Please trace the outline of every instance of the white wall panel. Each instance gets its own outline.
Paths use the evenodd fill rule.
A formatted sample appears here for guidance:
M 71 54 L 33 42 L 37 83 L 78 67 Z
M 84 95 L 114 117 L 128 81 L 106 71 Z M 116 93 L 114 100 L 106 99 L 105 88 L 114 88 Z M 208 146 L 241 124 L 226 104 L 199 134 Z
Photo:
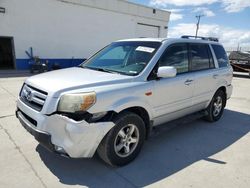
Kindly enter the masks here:
M 91 55 L 92 53 L 113 41 L 119 39 L 136 37 L 136 29 L 137 23 L 143 23 L 160 26 L 160 37 L 166 37 L 167 31 L 164 27 L 168 25 L 169 13 L 158 10 L 154 16 L 151 8 L 140 6 L 120 0 L 70 0 L 62 2 L 61 0 L 0 0 L 0 6 L 6 8 L 6 14 L 0 14 L 0 36 L 14 36 L 16 55 L 17 58 L 27 58 L 25 52 L 29 47 L 33 47 L 36 55 L 38 55 L 42 58 L 70 58 L 73 56 L 76 58 L 85 58 Z

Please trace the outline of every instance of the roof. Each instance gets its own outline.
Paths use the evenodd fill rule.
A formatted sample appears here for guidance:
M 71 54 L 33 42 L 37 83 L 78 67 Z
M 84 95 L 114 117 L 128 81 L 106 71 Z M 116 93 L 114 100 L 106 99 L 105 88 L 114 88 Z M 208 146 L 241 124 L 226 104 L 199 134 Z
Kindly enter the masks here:
M 130 39 L 126 39 L 115 41 L 118 42 L 124 42 L 129 41 L 127 42 L 137 41 L 154 42 L 162 42 L 166 41 L 171 42 L 180 42 L 191 43 L 195 43 L 200 42 L 198 43 L 214 44 L 221 44 L 218 42 L 213 41 L 198 39 L 194 39 L 178 38 L 134 38 Z
M 133 38 L 129 39 L 124 39 L 116 41 L 117 42 L 127 42 L 140 41 L 144 41 L 147 42 L 145 41 L 150 42 L 164 42 L 162 41 L 166 40 L 166 38 Z

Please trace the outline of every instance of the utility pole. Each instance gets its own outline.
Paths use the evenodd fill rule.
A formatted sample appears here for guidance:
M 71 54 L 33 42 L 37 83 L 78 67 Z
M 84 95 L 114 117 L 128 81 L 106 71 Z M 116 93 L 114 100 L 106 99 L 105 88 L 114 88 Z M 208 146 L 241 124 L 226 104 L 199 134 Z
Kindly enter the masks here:
M 200 18 L 204 16 L 205 15 L 197 15 L 196 18 L 197 18 L 197 22 L 196 27 L 197 25 L 196 29 L 196 33 L 195 38 L 197 38 L 199 27 L 200 22 Z

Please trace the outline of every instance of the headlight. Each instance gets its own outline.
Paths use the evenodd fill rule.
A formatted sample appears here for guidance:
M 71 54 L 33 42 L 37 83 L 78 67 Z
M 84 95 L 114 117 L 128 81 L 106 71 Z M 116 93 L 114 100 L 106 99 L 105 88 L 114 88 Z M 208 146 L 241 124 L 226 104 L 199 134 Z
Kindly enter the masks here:
M 96 95 L 94 92 L 90 92 L 88 93 L 70 94 L 66 94 L 61 97 L 59 102 L 58 109 L 59 112 L 67 112 L 72 113 L 80 111 L 85 111 L 91 107 L 96 101 Z

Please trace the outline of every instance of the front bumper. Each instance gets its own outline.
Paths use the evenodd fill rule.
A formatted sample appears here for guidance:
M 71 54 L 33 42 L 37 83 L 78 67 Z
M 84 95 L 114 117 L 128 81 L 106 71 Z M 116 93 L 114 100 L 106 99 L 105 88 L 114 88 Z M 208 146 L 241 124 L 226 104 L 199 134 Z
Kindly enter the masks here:
M 55 151 L 55 147 L 52 143 L 51 140 L 51 136 L 50 134 L 39 130 L 33 127 L 30 123 L 23 115 L 20 110 L 19 112 L 17 109 L 16 114 L 16 116 L 19 120 L 22 125 L 29 133 L 33 135 L 38 142 L 47 149 L 54 152 Z
M 18 109 L 16 113 L 17 117 L 25 129 L 32 134 L 39 143 L 46 148 L 51 151 L 55 152 L 74 158 L 88 158 L 93 156 L 96 150 L 103 138 L 110 129 L 114 126 L 114 122 L 108 122 L 88 123 L 85 121 L 75 121 L 64 116 L 56 114 L 50 115 L 45 115 L 41 113 L 36 111 L 22 102 L 18 98 L 17 105 L 17 109 Z M 59 153 L 55 148 L 61 148 Z M 38 122 L 35 125 L 34 122 Z

